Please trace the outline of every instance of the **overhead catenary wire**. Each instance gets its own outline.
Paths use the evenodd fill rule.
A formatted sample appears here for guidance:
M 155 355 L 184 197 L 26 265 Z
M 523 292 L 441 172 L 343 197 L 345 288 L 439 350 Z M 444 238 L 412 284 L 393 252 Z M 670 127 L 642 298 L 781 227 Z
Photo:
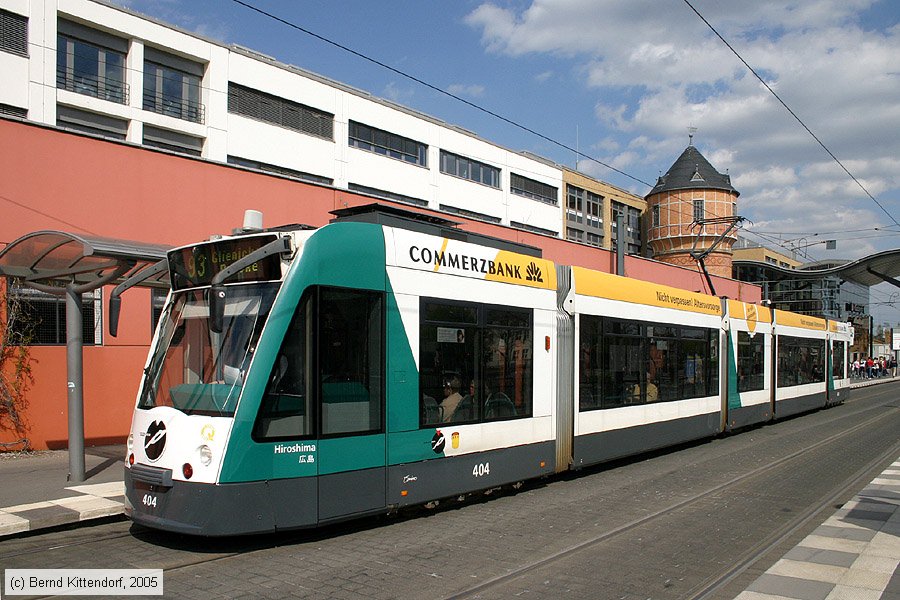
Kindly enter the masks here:
M 585 159 L 598 164 L 643 185 L 652 188 L 652 184 L 589 155 L 585 154 L 570 146 L 498 113 L 443 89 L 424 80 L 326 37 L 285 19 L 257 7 L 243 0 L 231 0 L 235 3 L 257 13 L 326 43 L 425 87 L 435 92 L 446 96 L 528 133 Z
M 865 187 L 806 124 L 784 101 L 760 75 L 690 2 L 690 0 L 683 0 L 687 5 L 707 26 L 762 84 L 771 94 L 788 112 L 813 138 L 822 148 L 860 188 L 891 220 L 896 225 L 900 227 L 900 223 Z

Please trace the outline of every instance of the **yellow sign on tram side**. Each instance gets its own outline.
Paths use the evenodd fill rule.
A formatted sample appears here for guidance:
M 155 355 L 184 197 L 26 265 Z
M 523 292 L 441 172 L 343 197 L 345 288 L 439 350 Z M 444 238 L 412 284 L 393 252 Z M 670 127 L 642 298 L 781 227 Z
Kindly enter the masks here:
M 731 318 L 739 319 L 747 321 L 751 326 L 751 332 L 757 323 L 771 323 L 772 316 L 771 309 L 767 307 L 757 305 L 729 299 L 727 300 L 728 306 L 728 313 Z
M 776 309 L 775 312 L 775 324 L 819 331 L 827 331 L 827 324 L 825 320 L 817 317 L 813 317 Z
M 576 294 L 620 301 L 718 316 L 722 316 L 722 307 L 719 299 L 715 297 L 659 284 L 617 276 L 580 267 L 573 267 L 573 276 Z

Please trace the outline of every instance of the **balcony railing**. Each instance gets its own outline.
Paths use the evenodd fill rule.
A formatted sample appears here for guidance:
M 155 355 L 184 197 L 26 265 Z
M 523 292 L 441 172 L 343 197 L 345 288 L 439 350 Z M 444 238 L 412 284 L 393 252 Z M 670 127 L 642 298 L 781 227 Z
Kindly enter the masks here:
M 72 69 L 57 68 L 57 88 L 62 89 L 86 95 L 121 104 L 129 104 L 129 85 L 119 79 L 106 77 L 101 77 L 94 74 L 84 73 Z
M 176 97 L 161 95 L 151 95 L 145 93 L 143 101 L 143 108 L 146 110 L 180 119 L 202 124 L 205 120 L 205 106 L 201 103 L 191 101 Z

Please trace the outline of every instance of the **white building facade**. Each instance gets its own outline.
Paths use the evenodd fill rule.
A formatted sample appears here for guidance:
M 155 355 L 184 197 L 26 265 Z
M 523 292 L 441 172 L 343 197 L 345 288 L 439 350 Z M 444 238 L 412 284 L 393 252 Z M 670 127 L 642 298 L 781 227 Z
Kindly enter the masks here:
M 0 0 L 0 114 L 220 162 L 270 172 L 557 237 L 563 236 L 563 171 L 558 165 L 533 155 L 509 150 L 439 120 L 237 46 L 229 46 L 203 38 L 130 11 L 95 0 Z

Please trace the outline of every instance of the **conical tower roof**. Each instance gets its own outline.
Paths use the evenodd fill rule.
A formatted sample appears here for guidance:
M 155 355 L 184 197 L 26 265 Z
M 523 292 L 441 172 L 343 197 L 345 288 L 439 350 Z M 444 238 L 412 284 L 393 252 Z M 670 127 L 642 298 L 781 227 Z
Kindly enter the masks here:
M 678 190 L 695 189 L 713 189 L 731 192 L 738 196 L 739 192 L 732 187 L 729 175 L 719 173 L 693 145 L 689 145 L 665 174 L 659 178 L 657 183 L 645 198 L 662 192 Z

